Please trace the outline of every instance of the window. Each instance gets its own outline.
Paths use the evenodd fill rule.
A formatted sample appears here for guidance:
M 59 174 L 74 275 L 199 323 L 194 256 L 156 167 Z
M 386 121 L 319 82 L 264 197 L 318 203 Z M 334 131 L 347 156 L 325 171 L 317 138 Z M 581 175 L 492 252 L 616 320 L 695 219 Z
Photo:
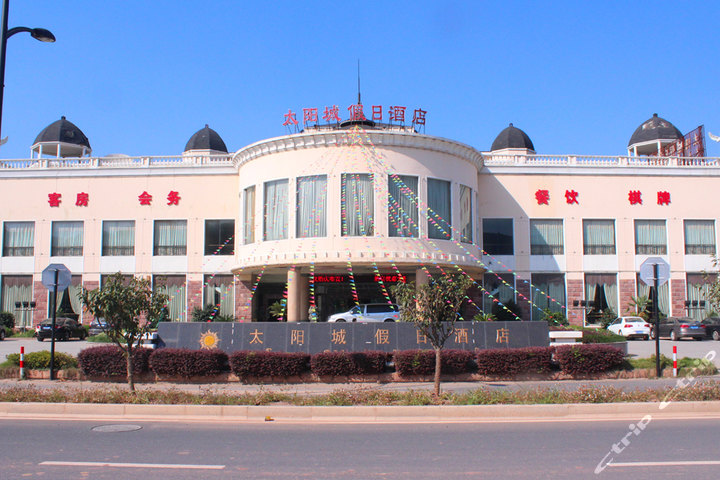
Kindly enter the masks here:
M 70 285 L 63 292 L 58 292 L 57 301 L 57 316 L 79 320 L 82 310 L 82 304 L 79 295 L 82 290 L 82 275 L 72 275 Z M 48 294 L 48 317 L 52 317 L 53 305 L 53 296 L 51 290 Z
M 244 203 L 243 207 L 244 215 L 244 233 L 243 240 L 244 244 L 249 244 L 254 243 L 255 239 L 255 185 L 244 189 Z
M 204 255 L 234 255 L 234 239 L 235 221 L 231 219 L 227 220 L 205 220 L 205 242 Z
M 472 198 L 472 189 L 464 185 L 460 185 L 460 223 L 459 227 L 460 233 L 460 241 L 464 243 L 473 243 Z
M 32 275 L 20 275 L 16 276 L 10 275 L 2 275 L 2 288 L 0 294 L 2 311 L 14 313 L 16 320 L 16 326 L 23 326 L 28 327 L 32 326 L 32 312 L 27 309 L 32 301 L 33 285 L 33 280 Z M 23 310 L 18 310 L 15 304 L 19 302 Z
M 296 238 L 319 237 L 323 237 L 327 236 L 326 221 L 327 191 L 327 176 L 323 175 L 300 177 L 297 180 L 297 189 Z
M 585 274 L 585 293 L 584 300 L 591 302 L 586 309 L 586 322 L 592 324 L 597 324 L 602 322 L 602 314 L 611 311 L 616 316 L 620 314 L 618 299 L 617 274 Z
M 641 280 L 639 275 L 636 275 L 637 293 L 638 297 L 647 299 L 648 303 L 646 309 L 648 312 L 652 314 L 652 303 L 654 295 L 654 287 L 650 287 Z M 660 314 L 667 316 L 669 313 L 670 307 L 669 282 L 667 282 L 659 287 L 658 303 Z
M 701 273 L 687 273 L 687 300 L 691 302 L 689 306 L 686 310 L 689 316 L 697 320 L 702 320 L 711 315 L 713 311 L 713 307 L 710 301 L 712 278 L 707 278 Z M 700 304 L 704 301 L 704 305 Z
M 450 182 L 436 179 L 428 178 L 428 238 L 435 239 L 450 239 L 452 230 L 451 225 L 451 186 Z
M 657 255 L 662 255 L 667 254 L 667 242 L 665 220 L 635 220 L 635 234 L 636 254 Z
M 616 254 L 615 236 L 615 229 L 614 220 L 583 220 L 583 253 L 586 255 L 612 255 Z
M 264 240 L 276 240 L 285 239 L 289 236 L 287 230 L 288 220 L 288 179 L 284 179 L 264 183 Z
M 228 316 L 234 316 L 233 275 L 206 275 L 204 283 L 203 294 L 204 300 L 203 305 L 213 305 L 217 307 L 217 315 Z
M 169 321 L 183 322 L 187 320 L 186 297 L 186 289 L 185 276 L 181 275 L 156 275 L 153 279 L 153 289 L 154 291 L 168 295 L 167 313 Z
M 515 280 L 513 274 L 485 274 L 483 277 L 483 285 L 486 293 L 483 297 L 483 312 L 487 314 L 492 314 L 497 315 L 504 308 L 497 303 L 498 301 L 507 307 L 508 302 L 515 302 L 515 289 L 514 284 Z
M 531 255 L 562 255 L 564 252 L 563 239 L 563 223 L 561 219 L 540 219 L 538 220 L 530 220 L 530 233 Z
M 389 236 L 394 237 L 413 237 L 417 238 L 419 236 L 418 217 L 418 177 L 401 175 L 388 175 L 388 228 Z
M 552 312 L 560 312 L 566 315 L 565 278 L 564 274 L 546 273 L 544 274 L 532 274 L 531 279 L 532 284 L 531 286 L 533 306 L 532 311 L 532 320 L 541 320 L 544 316 L 544 310 L 548 309 Z
M 513 220 L 500 218 L 487 218 L 483 220 L 483 254 L 488 255 L 513 255 L 514 251 L 513 236 Z
M 3 256 L 15 257 L 34 256 L 34 222 L 5 222 L 3 234 Z
M 341 226 L 342 236 L 374 236 L 374 201 L 373 178 L 373 174 L 355 174 L 342 174 L 341 183 Z
M 105 274 L 100 276 L 100 287 L 102 290 L 109 280 L 109 278 L 114 276 L 116 274 Z M 132 274 L 123 274 L 122 277 L 122 284 L 126 286 L 128 286 L 133 276 Z
M 716 252 L 714 220 L 684 220 L 685 246 L 685 254 L 715 255 Z
M 102 226 L 102 256 L 134 256 L 135 227 L 135 221 L 103 221 Z
M 76 221 L 74 222 L 52 222 L 51 256 L 83 256 L 83 221 Z
M 154 246 L 153 255 L 158 256 L 182 256 L 187 254 L 187 220 L 156 220 L 154 224 Z

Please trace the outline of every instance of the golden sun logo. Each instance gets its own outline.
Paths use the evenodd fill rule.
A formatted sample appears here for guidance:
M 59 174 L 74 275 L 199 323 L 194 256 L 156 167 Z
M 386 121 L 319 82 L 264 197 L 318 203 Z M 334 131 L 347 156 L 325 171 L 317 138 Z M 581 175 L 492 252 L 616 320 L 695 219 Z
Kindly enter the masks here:
M 199 342 L 202 349 L 212 349 L 217 348 L 220 339 L 218 335 L 214 332 L 209 331 L 201 334 Z

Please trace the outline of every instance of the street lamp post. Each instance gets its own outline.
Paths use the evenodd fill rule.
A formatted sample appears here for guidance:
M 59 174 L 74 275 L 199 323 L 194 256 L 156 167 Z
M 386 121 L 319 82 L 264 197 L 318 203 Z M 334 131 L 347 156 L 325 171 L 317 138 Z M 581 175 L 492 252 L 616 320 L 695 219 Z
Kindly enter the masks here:
M 2 26 L 0 30 L 0 130 L 1 132 L 2 120 L 3 94 L 4 90 L 5 65 L 7 39 L 16 34 L 22 32 L 28 32 L 34 38 L 40 41 L 52 43 L 56 40 L 54 35 L 48 30 L 41 28 L 15 27 L 8 30 L 8 22 L 9 0 L 3 0 L 2 7 Z M 3 142 L 0 139 L 0 144 Z

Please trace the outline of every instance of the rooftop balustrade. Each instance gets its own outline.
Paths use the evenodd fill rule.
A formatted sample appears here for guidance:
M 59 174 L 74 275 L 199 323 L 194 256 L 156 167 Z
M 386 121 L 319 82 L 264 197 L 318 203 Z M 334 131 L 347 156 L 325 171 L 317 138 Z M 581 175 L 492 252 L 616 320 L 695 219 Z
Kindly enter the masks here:
M 176 156 L 143 156 L 139 157 L 125 156 L 66 158 L 7 159 L 9 160 L 0 160 L 0 169 L 86 169 L 109 168 L 124 168 L 187 167 L 232 166 L 232 155 L 180 155 Z
M 665 157 L 643 156 L 596 156 L 574 155 L 544 155 L 520 154 L 516 155 L 504 154 L 483 154 L 484 165 L 489 167 L 496 166 L 550 166 L 595 167 L 682 167 L 708 167 L 717 168 L 720 164 L 720 158 L 714 157 Z
M 224 167 L 233 165 L 233 154 L 226 155 L 188 155 L 166 156 L 124 156 L 61 158 L 13 159 L 0 160 L 0 170 L 5 169 L 21 170 L 28 169 L 73 169 L 124 168 L 165 168 L 188 167 Z M 580 167 L 629 167 L 633 168 L 652 167 L 696 167 L 715 168 L 720 167 L 720 157 L 667 157 L 570 155 L 492 154 L 484 153 L 483 162 L 486 167 L 503 166 L 557 166 Z

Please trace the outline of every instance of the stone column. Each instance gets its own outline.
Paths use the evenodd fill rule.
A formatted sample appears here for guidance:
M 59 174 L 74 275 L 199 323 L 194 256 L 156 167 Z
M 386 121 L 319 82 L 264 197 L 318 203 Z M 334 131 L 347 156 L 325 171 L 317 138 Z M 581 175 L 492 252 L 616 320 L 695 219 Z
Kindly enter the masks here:
M 32 312 L 32 322 L 34 326 L 39 323 L 47 317 L 48 309 L 48 291 L 44 285 L 41 282 L 38 275 L 38 280 L 33 282 L 33 294 L 32 298 L 36 303 L 36 307 Z
M 299 315 L 300 320 L 305 321 L 310 321 L 309 312 L 310 303 L 309 294 L 309 277 L 306 275 L 299 275 L 298 281 L 299 287 Z
M 516 303 L 520 307 L 522 320 L 527 321 L 531 321 L 531 305 L 532 297 L 529 279 L 524 279 L 517 277 L 516 279 L 515 286 L 517 293 Z
M 100 281 L 83 281 L 83 287 L 87 290 L 94 290 L 100 287 Z M 82 316 L 84 324 L 88 324 L 94 320 L 94 316 L 83 308 L 83 316 Z
M 472 285 L 467 291 L 467 295 L 469 299 L 472 303 L 465 308 L 461 312 L 463 316 L 466 320 L 471 320 L 477 314 L 482 313 L 483 303 L 483 294 L 481 288 L 478 286 L 482 280 L 478 280 L 478 285 Z M 492 313 L 490 312 L 484 312 L 487 313 Z
M 424 285 L 430 284 L 429 283 L 429 277 L 427 273 L 424 269 L 420 268 L 416 270 L 415 279 L 417 289 L 418 288 Z
M 685 279 L 670 279 L 670 292 L 671 316 L 685 316 L 687 313 L 684 303 L 686 299 L 686 283 Z
M 290 268 L 287 273 L 287 295 L 286 314 L 288 322 L 297 322 L 301 320 L 300 307 L 301 302 L 300 299 L 300 291 L 299 272 L 294 268 Z
M 186 280 L 187 286 L 187 306 L 188 310 L 187 312 L 186 321 L 192 321 L 192 313 L 195 308 L 203 309 L 204 305 L 203 286 L 203 281 L 193 280 Z
M 618 310 L 620 311 L 615 313 L 619 316 L 622 316 L 626 311 L 631 301 L 631 297 L 636 296 L 636 285 L 635 280 L 631 279 L 619 279 L 619 303 Z
M 234 289 L 235 295 L 234 301 L 235 305 L 235 317 L 238 322 L 252 322 L 252 276 L 249 280 L 241 279 L 236 276 Z
M 566 315 L 570 324 L 572 325 L 583 326 L 584 320 L 584 308 L 580 307 L 571 308 L 573 300 L 588 300 L 584 299 L 583 284 L 583 279 L 568 279 L 567 284 Z

